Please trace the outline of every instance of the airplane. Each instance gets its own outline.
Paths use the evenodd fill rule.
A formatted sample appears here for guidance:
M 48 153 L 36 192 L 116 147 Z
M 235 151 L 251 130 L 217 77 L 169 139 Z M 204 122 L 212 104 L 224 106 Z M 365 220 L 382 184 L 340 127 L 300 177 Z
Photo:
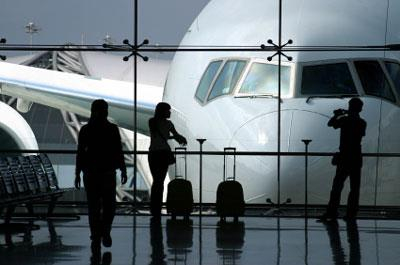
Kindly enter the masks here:
M 222 151 L 225 146 L 237 147 L 237 151 L 277 152 L 278 66 L 277 56 L 268 61 L 273 52 L 265 51 L 227 51 L 223 52 L 177 52 L 170 66 L 164 86 L 153 86 L 142 82 L 138 82 L 138 132 L 148 135 L 147 121 L 159 101 L 166 101 L 172 105 L 172 119 L 178 131 L 188 138 L 188 150 L 199 150 L 198 137 L 207 139 L 202 149 L 208 151 Z M 361 115 L 367 122 L 367 131 L 362 144 L 364 153 L 397 153 L 400 149 L 400 142 L 397 138 L 400 128 L 400 68 L 398 52 L 388 50 L 358 51 L 308 51 L 286 52 L 294 59 L 288 62 L 282 56 L 281 139 L 281 152 L 303 152 L 305 147 L 301 139 L 310 139 L 309 152 L 336 152 L 339 144 L 339 132 L 326 126 L 335 109 L 346 109 L 349 99 L 358 96 L 365 103 Z M 296 1 L 283 1 L 283 41 L 292 40 L 296 46 L 346 46 L 386 45 L 400 42 L 398 27 L 400 20 L 396 14 L 400 9 L 400 4 L 394 1 L 366 0 L 349 2 L 345 0 L 331 2 L 312 0 Z M 93 99 L 104 98 L 110 103 L 110 119 L 125 128 L 133 130 L 133 84 L 129 82 L 57 72 L 1 62 L 0 69 L 1 93 L 18 97 L 20 110 L 28 110 L 32 101 L 87 116 Z M 222 46 L 259 47 L 270 39 L 276 43 L 278 34 L 278 1 L 264 0 L 237 1 L 225 0 L 212 0 L 201 12 L 189 28 L 181 43 L 180 47 L 201 46 Z M 398 171 L 400 166 L 395 157 L 365 157 L 363 162 L 360 205 L 398 206 L 400 202 Z M 237 156 L 236 173 L 237 180 L 243 184 L 246 203 L 264 203 L 268 197 L 273 201 L 277 199 L 277 156 L 249 156 Z M 330 162 L 331 158 L 324 156 L 310 156 L 308 171 L 308 203 L 313 204 L 327 204 L 335 169 Z M 304 204 L 304 156 L 281 156 L 281 172 L 280 195 L 282 199 L 290 198 L 293 204 Z M 217 185 L 222 181 L 223 161 L 221 156 L 204 156 L 203 161 L 203 202 L 214 202 Z M 199 201 L 198 159 L 197 155 L 188 157 L 188 178 L 192 181 L 195 201 Z M 171 177 L 175 173 L 171 166 Z

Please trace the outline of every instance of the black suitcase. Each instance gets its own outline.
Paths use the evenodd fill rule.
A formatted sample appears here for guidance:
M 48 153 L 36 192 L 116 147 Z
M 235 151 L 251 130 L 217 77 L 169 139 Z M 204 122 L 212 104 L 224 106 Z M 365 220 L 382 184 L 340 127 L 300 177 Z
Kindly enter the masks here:
M 186 148 L 182 147 L 177 147 L 174 151 L 184 151 L 184 154 L 176 155 L 175 172 L 175 179 L 169 182 L 167 190 L 167 212 L 171 214 L 172 218 L 174 219 L 178 216 L 184 216 L 187 220 L 193 209 L 193 194 L 191 182 L 187 180 L 187 161 Z
M 237 222 L 239 216 L 243 216 L 244 212 L 244 197 L 242 185 L 237 181 L 235 180 L 236 170 L 236 148 L 230 147 L 226 147 L 224 150 L 224 158 L 223 181 L 218 186 L 217 190 L 217 194 L 216 205 L 217 215 L 221 217 L 221 221 L 225 221 L 225 217 L 231 216 L 234 217 L 235 222 Z M 229 174 L 232 175 L 228 177 L 228 166 L 227 160 L 230 155 L 233 156 L 233 168 L 232 173 Z

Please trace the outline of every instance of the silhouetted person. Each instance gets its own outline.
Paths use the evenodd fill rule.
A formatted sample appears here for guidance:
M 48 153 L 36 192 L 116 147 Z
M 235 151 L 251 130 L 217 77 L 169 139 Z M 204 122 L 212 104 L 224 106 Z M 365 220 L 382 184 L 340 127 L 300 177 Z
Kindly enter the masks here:
M 361 170 L 362 165 L 361 142 L 363 136 L 365 136 L 366 127 L 366 123 L 359 115 L 362 109 L 363 103 L 359 98 L 352 98 L 349 102 L 349 110 L 347 111 L 340 109 L 334 111 L 334 115 L 329 121 L 327 125 L 336 129 L 340 128 L 340 139 L 339 154 L 336 160 L 337 168 L 333 183 L 329 201 L 326 213 L 320 218 L 323 220 L 332 219 L 336 219 L 338 215 L 337 209 L 340 203 L 341 193 L 346 179 L 349 175 L 350 181 L 350 192 L 348 196 L 346 217 L 345 215 L 344 220 L 350 220 L 356 218 L 359 205 L 359 197 Z
M 81 128 L 78 139 L 78 150 L 76 160 L 76 168 L 75 187 L 80 189 L 81 183 L 80 176 L 81 170 L 83 173 L 83 181 L 87 196 L 89 221 L 92 242 L 91 246 L 93 252 L 99 252 L 101 239 L 105 247 L 110 247 L 112 243 L 110 232 L 115 213 L 116 201 L 116 169 L 121 169 L 121 183 L 124 184 L 127 180 L 126 168 L 122 151 L 121 140 L 118 127 L 107 120 L 108 112 L 108 105 L 106 101 L 100 99 L 93 102 L 91 108 L 91 116 L 88 123 Z
M 154 116 L 149 121 L 149 126 L 151 139 L 148 159 L 153 181 L 151 191 L 150 205 L 152 217 L 159 220 L 161 216 L 162 198 L 163 196 L 164 182 L 168 169 L 168 167 L 171 163 L 171 149 L 168 143 L 168 139 L 175 139 L 180 145 L 186 145 L 187 143 L 186 139 L 177 132 L 173 124 L 169 119 L 171 114 L 171 107 L 167 102 L 159 102 L 156 107 Z

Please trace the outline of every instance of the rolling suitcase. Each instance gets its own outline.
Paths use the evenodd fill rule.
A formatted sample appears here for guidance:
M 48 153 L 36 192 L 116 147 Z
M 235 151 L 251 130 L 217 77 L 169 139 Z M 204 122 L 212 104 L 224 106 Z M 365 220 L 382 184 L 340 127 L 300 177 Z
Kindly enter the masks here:
M 178 216 L 184 216 L 187 220 L 192 211 L 193 207 L 193 194 L 191 182 L 187 180 L 187 161 L 186 148 L 182 147 L 177 147 L 174 151 L 184 151 L 184 154 L 180 155 L 176 155 L 175 172 L 175 179 L 169 182 L 167 190 L 167 212 L 171 214 L 172 218 L 174 219 Z
M 216 205 L 217 215 L 221 217 L 221 221 L 225 221 L 225 217 L 232 216 L 237 223 L 238 217 L 244 215 L 244 197 L 242 185 L 237 181 L 235 180 L 236 174 L 236 148 L 230 147 L 225 147 L 224 150 L 224 158 L 223 181 L 218 186 L 217 190 L 217 194 Z M 232 172 L 228 173 L 228 165 L 227 160 L 230 155 L 233 159 L 233 165 Z

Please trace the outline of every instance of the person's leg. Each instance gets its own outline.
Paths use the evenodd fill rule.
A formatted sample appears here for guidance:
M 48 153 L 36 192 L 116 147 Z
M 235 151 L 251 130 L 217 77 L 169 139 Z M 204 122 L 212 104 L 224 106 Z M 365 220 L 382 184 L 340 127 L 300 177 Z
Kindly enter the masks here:
M 326 215 L 330 218 L 336 218 L 338 214 L 337 210 L 340 203 L 341 195 L 342 190 L 344 185 L 344 181 L 346 180 L 348 174 L 346 168 L 342 165 L 338 165 L 336 170 L 336 174 L 333 181 L 332 188 L 330 193 L 330 197 L 327 209 Z
M 167 171 L 160 168 L 156 175 L 153 175 L 153 183 L 151 189 L 151 211 L 152 215 L 157 216 L 161 215 L 163 192 L 164 186 L 163 186 Z
M 360 181 L 361 175 L 361 169 L 360 167 L 350 168 L 350 191 L 348 196 L 347 209 L 346 217 L 349 218 L 355 218 L 357 214 L 359 206 Z
M 151 214 L 157 216 L 161 214 L 162 199 L 163 191 L 163 185 L 161 176 L 154 176 L 153 183 L 151 189 Z
M 101 199 L 99 190 L 96 185 L 95 181 L 93 180 L 95 176 L 84 175 L 83 178 L 87 197 L 88 209 L 88 216 L 91 235 L 90 234 L 92 252 L 96 252 L 100 251 L 101 227 L 100 207 Z
M 151 189 L 151 195 L 150 199 L 151 213 L 152 215 L 157 217 L 161 215 L 162 200 L 163 194 L 163 186 L 166 175 L 167 174 L 168 166 L 163 159 L 165 158 L 160 151 L 160 153 L 149 154 L 149 163 L 151 172 L 153 177 L 153 181 Z
M 102 228 L 103 244 L 107 247 L 111 246 L 112 242 L 110 233 L 111 231 L 113 220 L 115 215 L 116 203 L 116 183 L 115 176 L 116 178 L 115 172 L 110 173 L 104 176 L 102 195 L 103 214 L 102 221 Z

